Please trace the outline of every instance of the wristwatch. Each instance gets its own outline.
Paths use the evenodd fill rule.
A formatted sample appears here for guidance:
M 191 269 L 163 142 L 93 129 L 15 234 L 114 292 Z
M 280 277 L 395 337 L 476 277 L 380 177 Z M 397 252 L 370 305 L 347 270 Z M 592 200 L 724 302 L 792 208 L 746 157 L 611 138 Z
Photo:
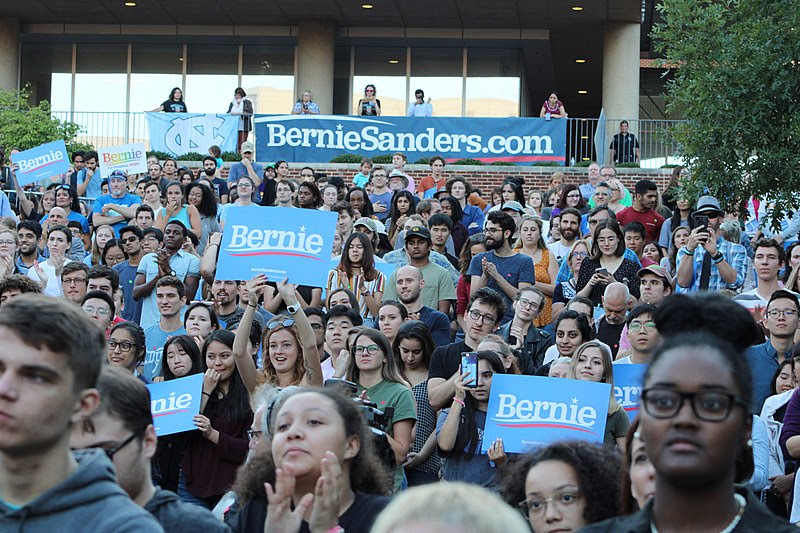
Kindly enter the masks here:
M 287 307 L 286 308 L 289 314 L 293 315 L 300 311 L 300 306 L 296 304 L 291 304 L 293 305 L 287 305 Z

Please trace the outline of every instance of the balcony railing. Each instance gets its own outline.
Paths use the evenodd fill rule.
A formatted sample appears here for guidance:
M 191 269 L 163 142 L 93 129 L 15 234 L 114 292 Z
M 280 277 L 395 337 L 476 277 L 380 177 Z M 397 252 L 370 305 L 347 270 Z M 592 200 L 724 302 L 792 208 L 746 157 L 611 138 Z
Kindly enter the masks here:
M 145 112 L 62 112 L 56 111 L 51 114 L 59 119 L 72 121 L 84 127 L 76 140 L 98 147 L 143 142 L 149 151 L 149 138 Z M 568 167 L 584 161 L 598 160 L 598 148 L 602 151 L 606 162 L 609 162 L 609 147 L 611 136 L 619 131 L 620 120 L 610 119 L 603 120 L 605 131 L 597 131 L 602 122 L 596 118 L 568 118 L 567 123 L 567 157 L 565 163 Z M 668 164 L 676 164 L 680 162 L 676 159 L 677 145 L 669 134 L 670 127 L 680 121 L 662 120 L 639 120 L 630 122 L 630 131 L 636 135 L 640 143 L 641 167 L 656 168 Z M 255 130 L 249 139 L 255 142 Z

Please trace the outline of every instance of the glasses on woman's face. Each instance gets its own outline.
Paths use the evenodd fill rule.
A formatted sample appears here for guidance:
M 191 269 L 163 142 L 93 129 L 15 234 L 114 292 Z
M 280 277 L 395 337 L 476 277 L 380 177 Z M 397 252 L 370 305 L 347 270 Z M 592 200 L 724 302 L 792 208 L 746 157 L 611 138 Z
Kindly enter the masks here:
M 577 199 L 581 197 L 580 193 L 571 193 L 567 195 L 567 198 L 573 199 Z
M 360 355 L 366 352 L 367 354 L 371 355 L 375 355 L 379 352 L 380 348 L 377 344 L 370 344 L 372 345 L 365 346 L 357 345 L 353 347 L 353 351 L 354 355 Z
M 588 257 L 588 253 L 586 252 L 575 252 L 572 254 L 572 258 L 584 258 Z
M 130 342 L 124 341 L 119 342 L 112 339 L 109 339 L 107 343 L 108 349 L 113 352 L 118 348 L 122 352 L 128 352 L 133 348 L 134 344 Z
M 721 422 L 728 418 L 734 404 L 738 404 L 747 410 L 747 405 L 740 396 L 720 391 L 701 391 L 692 393 L 679 391 L 671 388 L 657 387 L 642 389 L 641 396 L 644 409 L 649 416 L 658 419 L 668 419 L 677 416 L 683 406 L 684 400 L 689 400 L 694 414 L 700 420 L 710 422 Z
M 251 184 L 248 182 L 241 182 L 237 184 L 237 189 L 248 189 L 252 188 L 252 184 Z
M 12 240 L 0 240 L 0 246 L 12 246 L 16 245 L 16 242 Z
M 562 489 L 549 498 L 533 497 L 518 503 L 519 509 L 526 515 L 533 517 L 544 515 L 548 506 L 556 506 L 562 510 L 571 506 L 578 502 L 581 496 L 577 487 L 568 487 Z

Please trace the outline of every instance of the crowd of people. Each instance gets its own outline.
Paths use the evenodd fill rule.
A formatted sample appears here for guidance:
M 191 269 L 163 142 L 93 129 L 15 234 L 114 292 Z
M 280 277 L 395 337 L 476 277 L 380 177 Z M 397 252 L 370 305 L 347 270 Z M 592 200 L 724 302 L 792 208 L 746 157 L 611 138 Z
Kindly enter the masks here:
M 744 200 L 751 211 L 726 212 L 712 192 L 692 199 L 676 187 L 682 168 L 665 188 L 645 178 L 626 188 L 612 166 L 589 165 L 585 181 L 569 182 L 555 172 L 546 190 L 534 190 L 522 178 L 508 177 L 497 190 L 479 191 L 463 175 L 447 174 L 444 157 L 430 159 L 431 175 L 416 181 L 404 170 L 408 158 L 397 152 L 388 167 L 364 159 L 354 176 L 327 176 L 307 166 L 292 180 L 286 160 L 264 166 L 254 160 L 252 142 L 241 143 L 242 159 L 224 174 L 214 146 L 197 171 L 152 158 L 145 176 L 116 171 L 101 181 L 96 151 L 72 153 L 73 169 L 57 183 L 21 188 L 8 167 L 11 194 L 0 199 L 0 292 L 0 530 L 188 531 L 203 527 L 211 531 L 446 531 L 458 524 L 462 531 L 784 531 L 800 521 L 800 502 L 795 499 L 795 461 L 800 458 L 800 368 L 796 368 L 800 316 L 797 289 L 800 217 L 787 217 L 784 232 L 774 235 L 763 221 L 767 201 Z M 319 286 L 302 286 L 285 279 L 226 280 L 216 275 L 222 233 L 230 210 L 252 205 L 331 211 L 337 214 L 331 271 Z M 512 374 L 612 384 L 602 444 L 565 440 L 519 454 L 506 453 L 502 439 L 482 443 L 494 375 Z M 147 385 L 202 374 L 202 400 L 191 431 L 156 437 Z M 614 370 L 628 364 L 646 365 L 638 418 L 632 421 L 613 394 Z M 477 353 L 474 371 L 461 367 L 465 352 Z

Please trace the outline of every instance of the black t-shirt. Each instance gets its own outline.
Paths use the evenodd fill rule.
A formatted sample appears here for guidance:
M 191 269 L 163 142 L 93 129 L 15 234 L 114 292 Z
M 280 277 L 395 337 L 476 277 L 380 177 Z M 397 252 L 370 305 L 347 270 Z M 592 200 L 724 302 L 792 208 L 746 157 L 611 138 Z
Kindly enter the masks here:
M 604 316 L 598 323 L 597 339 L 608 345 L 611 349 L 613 358 L 617 356 L 620 344 L 620 335 L 625 326 L 624 322 L 618 325 L 612 325 L 608 323 Z
M 434 378 L 440 378 L 447 380 L 455 374 L 459 369 L 461 362 L 461 356 L 462 352 L 474 351 L 463 341 L 462 342 L 452 343 L 445 346 L 437 347 L 432 354 L 429 369 L 429 379 Z
M 170 99 L 166 101 L 161 104 L 165 112 L 180 113 L 187 113 L 187 107 L 183 101 L 176 102 Z
M 390 503 L 390 497 L 356 492 L 353 503 L 339 518 L 338 524 L 348 533 L 369 533 L 378 514 Z M 233 531 L 240 533 L 250 533 L 264 530 L 264 525 L 267 514 L 267 502 L 264 497 L 248 502 L 242 509 Z M 299 533 L 310 533 L 308 523 L 304 520 L 299 528 Z

